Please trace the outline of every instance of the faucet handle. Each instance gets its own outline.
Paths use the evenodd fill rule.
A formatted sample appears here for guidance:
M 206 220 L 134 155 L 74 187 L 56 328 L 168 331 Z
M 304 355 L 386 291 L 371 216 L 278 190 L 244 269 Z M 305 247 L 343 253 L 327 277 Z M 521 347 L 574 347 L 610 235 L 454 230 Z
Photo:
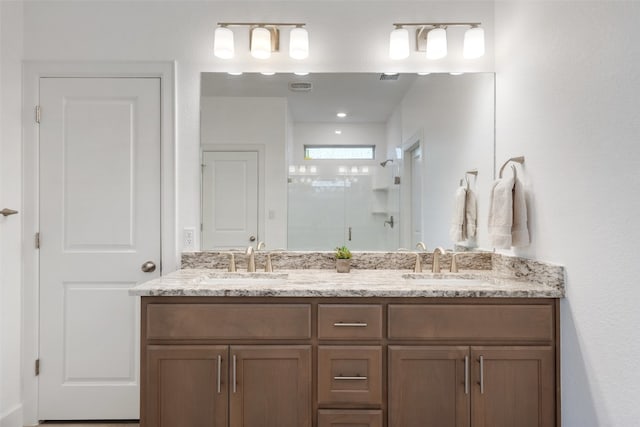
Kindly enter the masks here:
M 419 253 L 416 253 L 416 258 L 414 268 L 414 272 L 418 273 L 422 272 L 421 262 Z
M 230 256 L 229 263 L 228 271 L 231 272 L 236 272 L 236 266 L 234 253 L 229 253 Z
M 450 272 L 454 273 L 458 273 L 459 272 L 457 260 L 457 253 L 453 252 L 451 256 L 451 259 Z
M 273 268 L 272 264 L 271 255 L 270 253 L 267 253 L 267 256 L 265 266 L 265 272 L 273 272 Z

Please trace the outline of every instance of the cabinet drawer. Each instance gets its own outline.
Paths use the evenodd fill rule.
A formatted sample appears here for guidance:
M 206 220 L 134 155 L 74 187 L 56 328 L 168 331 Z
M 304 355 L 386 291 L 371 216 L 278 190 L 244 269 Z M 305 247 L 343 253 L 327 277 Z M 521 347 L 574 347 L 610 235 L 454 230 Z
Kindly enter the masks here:
M 357 427 L 382 427 L 383 425 L 382 410 L 318 410 L 318 427 L 346 427 L 350 426 Z
M 148 304 L 147 309 L 147 318 L 146 339 L 170 339 L 174 340 L 189 339 L 311 339 L 311 310 L 309 304 Z
M 465 340 L 469 341 L 486 340 L 513 341 L 552 341 L 554 333 L 553 310 L 552 305 L 437 305 L 389 305 L 388 318 L 388 335 L 390 340 L 432 339 L 437 340 Z
M 382 401 L 382 353 L 381 346 L 318 346 L 318 405 L 349 403 L 380 405 Z
M 330 304 L 320 304 L 318 307 L 318 339 L 352 340 L 365 339 L 382 339 L 382 307 L 379 305 L 360 305 Z

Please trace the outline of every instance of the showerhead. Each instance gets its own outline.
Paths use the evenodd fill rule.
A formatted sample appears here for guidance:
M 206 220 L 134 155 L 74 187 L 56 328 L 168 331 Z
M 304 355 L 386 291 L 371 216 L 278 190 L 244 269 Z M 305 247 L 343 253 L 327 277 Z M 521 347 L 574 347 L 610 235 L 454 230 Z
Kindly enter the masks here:
M 388 159 L 384 161 L 379 164 L 383 167 L 386 167 L 387 163 L 392 162 L 393 162 L 393 159 Z

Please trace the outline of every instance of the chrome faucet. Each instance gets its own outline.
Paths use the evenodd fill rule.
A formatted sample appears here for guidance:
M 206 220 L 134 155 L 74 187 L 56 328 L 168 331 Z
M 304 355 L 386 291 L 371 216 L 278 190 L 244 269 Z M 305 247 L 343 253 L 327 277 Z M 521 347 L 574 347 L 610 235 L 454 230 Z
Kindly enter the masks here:
M 249 246 L 246 251 L 246 255 L 249 257 L 247 263 L 247 271 L 250 272 L 254 272 L 256 271 L 255 266 L 255 254 L 253 246 Z
M 256 250 L 259 250 L 267 246 L 266 245 L 264 242 L 265 241 L 259 241 L 258 246 L 257 244 Z
M 434 249 L 433 253 L 432 272 L 435 273 L 439 273 L 441 272 L 440 265 L 440 254 L 444 255 L 445 251 L 442 247 L 438 247 Z
M 422 249 L 423 251 L 427 251 L 426 244 L 425 246 L 424 242 L 421 241 L 417 243 L 416 246 L 417 249 Z

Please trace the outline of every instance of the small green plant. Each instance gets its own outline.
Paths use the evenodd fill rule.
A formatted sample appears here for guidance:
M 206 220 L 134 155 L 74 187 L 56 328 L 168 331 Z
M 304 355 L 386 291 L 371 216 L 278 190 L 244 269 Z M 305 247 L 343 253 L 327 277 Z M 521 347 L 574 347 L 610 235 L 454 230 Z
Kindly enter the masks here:
M 336 258 L 339 259 L 351 259 L 352 255 L 350 251 L 346 246 L 341 246 L 343 247 L 336 247 Z

